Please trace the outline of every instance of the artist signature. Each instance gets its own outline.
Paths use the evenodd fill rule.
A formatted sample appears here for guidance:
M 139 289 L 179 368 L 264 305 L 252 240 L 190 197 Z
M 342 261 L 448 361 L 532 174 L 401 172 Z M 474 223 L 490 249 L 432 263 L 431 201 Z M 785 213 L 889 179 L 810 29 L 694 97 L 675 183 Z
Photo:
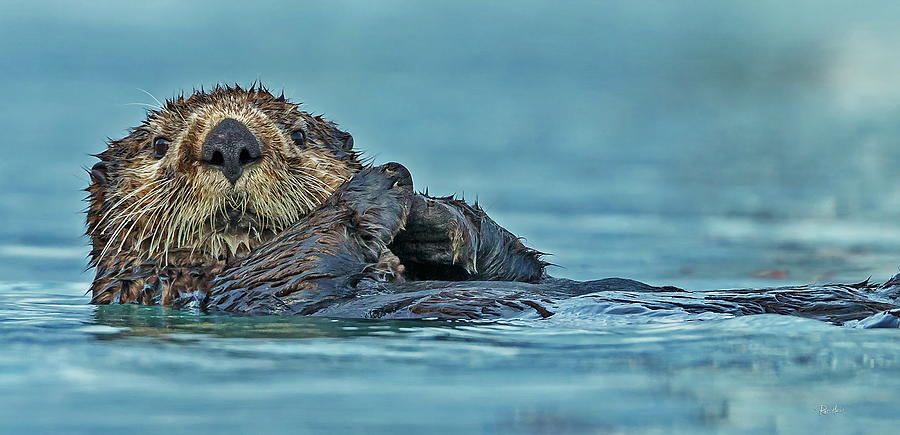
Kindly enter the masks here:
M 825 405 L 819 405 L 817 412 L 821 415 L 840 414 L 845 412 L 843 408 L 840 408 L 836 405 L 829 406 Z

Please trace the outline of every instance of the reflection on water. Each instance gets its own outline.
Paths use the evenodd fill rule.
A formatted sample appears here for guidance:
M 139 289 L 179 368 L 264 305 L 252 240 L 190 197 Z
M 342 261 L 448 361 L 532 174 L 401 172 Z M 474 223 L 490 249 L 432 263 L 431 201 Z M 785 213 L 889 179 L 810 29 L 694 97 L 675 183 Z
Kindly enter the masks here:
M 460 322 L 438 321 L 385 321 L 344 319 L 339 320 L 309 317 L 263 316 L 248 317 L 203 315 L 196 312 L 175 310 L 162 307 L 153 307 L 130 305 L 98 306 L 93 315 L 93 322 L 107 327 L 90 331 L 97 333 L 97 339 L 116 339 L 137 336 L 163 338 L 175 336 L 186 338 L 201 339 L 206 336 L 226 338 L 267 338 L 271 339 L 288 338 L 298 339 L 309 338 L 338 338 L 408 332 L 413 327 L 426 326 L 430 328 L 451 327 Z

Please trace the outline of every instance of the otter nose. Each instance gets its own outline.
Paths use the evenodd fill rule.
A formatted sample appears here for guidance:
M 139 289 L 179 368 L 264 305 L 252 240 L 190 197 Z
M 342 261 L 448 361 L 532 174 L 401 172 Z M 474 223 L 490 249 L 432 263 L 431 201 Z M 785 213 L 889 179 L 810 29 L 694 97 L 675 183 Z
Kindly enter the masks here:
M 232 118 L 226 118 L 217 124 L 206 137 L 201 150 L 201 159 L 204 164 L 220 169 L 233 186 L 242 174 L 244 167 L 260 159 L 262 154 L 259 142 L 244 124 Z

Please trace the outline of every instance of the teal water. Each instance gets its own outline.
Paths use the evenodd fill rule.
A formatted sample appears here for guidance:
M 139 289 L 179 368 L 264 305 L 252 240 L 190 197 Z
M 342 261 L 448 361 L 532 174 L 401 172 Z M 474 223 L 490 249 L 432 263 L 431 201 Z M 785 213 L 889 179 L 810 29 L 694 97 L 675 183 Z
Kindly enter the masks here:
M 377 162 L 398 161 L 410 167 L 417 187 L 438 194 L 459 193 L 479 201 L 496 220 L 551 256 L 554 276 L 582 279 L 619 276 L 655 284 L 700 289 L 886 279 L 900 266 L 900 128 L 899 6 L 887 1 L 722 2 L 491 2 L 343 1 L 303 4 L 265 0 L 257 2 L 6 2 L 0 5 L 0 321 L 0 433 L 246 432 L 765 433 L 891 433 L 900 421 L 898 331 L 836 327 L 809 320 L 766 316 L 693 322 L 612 316 L 511 324 L 368 322 L 346 320 L 212 317 L 157 308 L 88 306 L 84 293 L 92 271 L 83 271 L 87 252 L 82 220 L 84 172 L 107 136 L 116 137 L 143 118 L 141 105 L 162 98 L 220 81 L 246 83 L 259 79 L 341 124 Z
M 0 357 L 0 428 L 9 433 L 192 433 L 200 430 L 221 433 L 395 433 L 399 432 L 478 433 L 894 433 L 897 421 L 900 362 L 896 330 L 860 330 L 830 326 L 816 321 L 771 315 L 720 320 L 610 326 L 585 320 L 565 323 L 487 324 L 370 321 L 275 317 L 251 318 L 200 316 L 151 307 L 85 305 L 77 286 L 4 285 L 0 301 L 4 350 Z

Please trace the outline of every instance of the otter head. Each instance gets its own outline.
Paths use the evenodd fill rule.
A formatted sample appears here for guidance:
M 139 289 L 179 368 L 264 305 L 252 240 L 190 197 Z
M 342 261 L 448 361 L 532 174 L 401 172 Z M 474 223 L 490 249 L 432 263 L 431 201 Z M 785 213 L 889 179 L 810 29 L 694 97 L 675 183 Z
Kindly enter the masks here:
M 90 169 L 91 181 L 88 191 L 87 232 L 92 241 L 91 264 L 100 266 L 109 259 L 118 257 L 165 266 L 173 254 L 186 254 L 195 261 L 211 260 L 220 261 L 241 256 L 298 220 L 320 204 L 361 166 L 352 147 L 352 137 L 324 119 L 299 110 L 297 105 L 260 87 L 218 86 L 212 90 L 170 100 L 148 113 L 146 120 L 122 139 L 110 141 L 106 150 L 96 156 L 101 160 Z

